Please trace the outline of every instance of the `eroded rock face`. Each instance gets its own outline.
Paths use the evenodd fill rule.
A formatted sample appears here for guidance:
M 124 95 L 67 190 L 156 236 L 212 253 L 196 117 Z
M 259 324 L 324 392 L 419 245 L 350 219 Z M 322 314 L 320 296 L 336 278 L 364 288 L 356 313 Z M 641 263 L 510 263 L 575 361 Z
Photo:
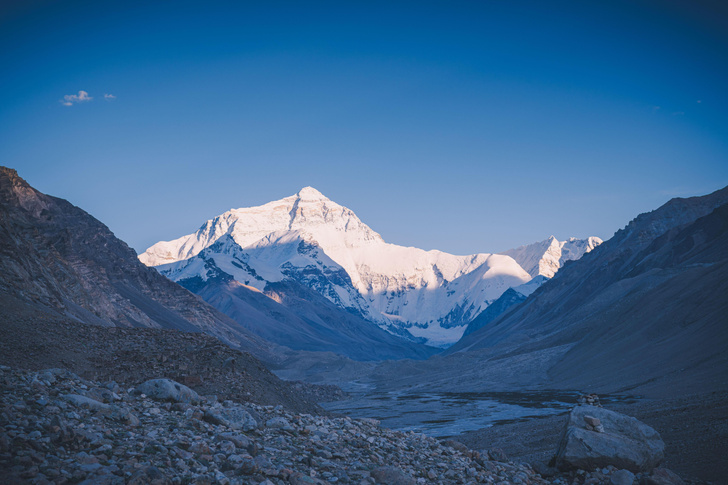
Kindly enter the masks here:
M 657 432 L 652 428 L 632 417 L 593 406 L 578 406 L 572 409 L 562 435 L 555 459 L 556 466 L 561 470 L 578 469 L 592 470 L 610 465 L 636 473 L 649 472 L 664 459 L 664 443 Z M 604 432 L 591 429 L 584 416 L 599 420 Z

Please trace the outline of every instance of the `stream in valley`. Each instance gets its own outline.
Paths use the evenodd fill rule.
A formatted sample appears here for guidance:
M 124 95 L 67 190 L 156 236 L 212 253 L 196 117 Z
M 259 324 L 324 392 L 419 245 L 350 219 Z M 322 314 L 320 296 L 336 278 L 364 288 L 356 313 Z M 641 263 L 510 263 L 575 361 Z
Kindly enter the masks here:
M 563 413 L 575 405 L 580 392 L 552 391 L 547 390 L 512 392 L 426 392 L 353 390 L 349 389 L 350 399 L 322 404 L 324 408 L 332 412 L 343 414 L 356 418 L 372 418 L 380 420 L 383 426 L 396 430 L 420 432 L 438 438 L 457 435 L 461 433 L 499 424 L 527 420 L 543 416 Z M 637 398 L 630 396 L 599 396 L 603 405 L 612 402 L 635 402 Z

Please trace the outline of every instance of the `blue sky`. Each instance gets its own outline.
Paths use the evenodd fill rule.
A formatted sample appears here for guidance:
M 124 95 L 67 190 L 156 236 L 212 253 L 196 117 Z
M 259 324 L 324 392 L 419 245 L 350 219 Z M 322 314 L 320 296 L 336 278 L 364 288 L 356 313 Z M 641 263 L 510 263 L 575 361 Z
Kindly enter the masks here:
M 606 239 L 640 212 L 652 210 L 674 196 L 703 195 L 728 184 L 728 15 L 718 2 L 345 2 L 31 2 L 0 8 L 0 164 L 15 168 L 38 190 L 70 200 L 107 224 L 120 237 L 140 252 L 160 239 L 172 239 L 196 230 L 204 221 L 230 208 L 256 205 L 287 196 L 310 184 L 353 211 L 389 242 L 462 254 L 498 251 L 546 238 L 596 235 Z

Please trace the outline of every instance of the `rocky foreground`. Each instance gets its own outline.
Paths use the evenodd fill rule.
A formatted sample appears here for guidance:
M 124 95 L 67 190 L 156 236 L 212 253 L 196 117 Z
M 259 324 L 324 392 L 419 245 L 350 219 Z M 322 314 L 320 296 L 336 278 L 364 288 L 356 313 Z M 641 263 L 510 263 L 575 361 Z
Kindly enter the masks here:
M 66 370 L 21 371 L 0 365 L 0 473 L 5 483 L 60 484 L 147 484 L 323 484 L 327 483 L 388 484 L 438 483 L 443 484 L 496 483 L 533 484 L 584 484 L 679 483 L 674 481 L 659 481 L 661 472 L 666 478 L 680 480 L 657 468 L 650 476 L 608 466 L 589 473 L 579 469 L 543 477 L 528 465 L 511 463 L 499 450 L 474 451 L 455 441 L 441 442 L 421 434 L 399 432 L 380 427 L 378 421 L 326 417 L 291 413 L 281 407 L 229 401 L 219 402 L 217 396 L 201 396 L 185 386 L 166 379 L 156 379 L 125 390 L 113 381 L 102 383 L 86 380 Z
M 102 382 L 113 381 L 126 388 L 156 377 L 167 377 L 207 394 L 214 394 L 230 400 L 252 402 L 264 405 L 280 405 L 299 413 L 324 414 L 323 409 L 316 403 L 343 398 L 344 394 L 335 386 L 312 385 L 301 382 L 282 381 L 251 354 L 231 348 L 212 336 L 201 333 L 190 333 L 161 329 L 107 327 L 84 324 L 27 306 L 22 301 L 0 294 L 0 336 L 0 365 L 35 370 L 50 368 L 65 368 L 84 378 Z

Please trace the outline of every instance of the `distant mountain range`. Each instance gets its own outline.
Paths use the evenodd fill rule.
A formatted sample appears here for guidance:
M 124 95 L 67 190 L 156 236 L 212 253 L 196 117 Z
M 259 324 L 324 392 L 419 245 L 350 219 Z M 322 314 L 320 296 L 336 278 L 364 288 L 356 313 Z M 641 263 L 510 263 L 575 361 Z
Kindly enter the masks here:
M 570 238 L 565 241 L 559 241 L 552 236 L 545 240 L 506 251 L 502 253 L 511 257 L 533 277 L 541 275 L 551 279 L 565 262 L 579 259 L 586 253 L 591 251 L 603 242 L 599 237 L 589 237 L 585 239 Z
M 470 322 L 511 287 L 521 286 L 539 274 L 551 277 L 566 260 L 577 259 L 601 243 L 598 238 L 560 242 L 553 238 L 501 254 L 484 253 L 462 256 L 388 244 L 349 209 L 330 200 L 314 188 L 306 187 L 295 195 L 257 207 L 233 209 L 208 221 L 195 233 L 170 241 L 158 242 L 138 257 L 141 261 L 201 296 L 234 318 L 245 319 L 223 295 L 229 295 L 232 281 L 240 288 L 256 289 L 269 296 L 276 295 L 284 301 L 289 294 L 317 294 L 355 318 L 372 322 L 391 333 L 433 346 L 449 346 L 460 338 Z M 262 328 L 259 333 L 280 342 Z M 528 271 L 518 263 L 527 264 Z
M 15 171 L 0 166 L 0 310 L 10 319 L 9 308 L 102 326 L 145 327 L 206 333 L 272 362 L 309 362 L 313 366 L 336 362 L 348 373 L 366 369 L 387 384 L 470 391 L 516 388 L 606 389 L 610 392 L 651 391 L 655 395 L 676 389 L 701 391 L 726 388 L 728 333 L 728 187 L 707 196 L 672 200 L 655 211 L 640 215 L 600 246 L 597 239 L 558 241 L 552 238 L 499 255 L 456 256 L 387 244 L 348 210 L 308 188 L 293 196 L 255 208 L 232 210 L 206 223 L 196 234 L 155 245 L 139 257 L 100 222 L 67 201 L 42 194 L 27 184 Z M 428 361 L 351 365 L 346 357 L 362 361 L 428 358 L 439 350 L 412 340 L 446 345 L 464 333 L 456 344 Z M 188 290 L 139 262 L 154 264 Z

